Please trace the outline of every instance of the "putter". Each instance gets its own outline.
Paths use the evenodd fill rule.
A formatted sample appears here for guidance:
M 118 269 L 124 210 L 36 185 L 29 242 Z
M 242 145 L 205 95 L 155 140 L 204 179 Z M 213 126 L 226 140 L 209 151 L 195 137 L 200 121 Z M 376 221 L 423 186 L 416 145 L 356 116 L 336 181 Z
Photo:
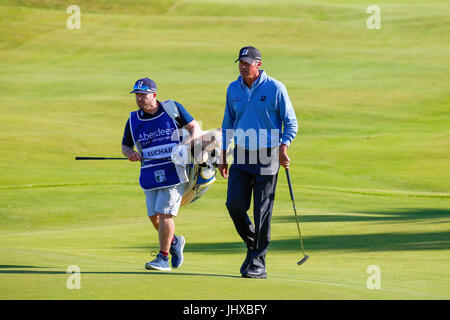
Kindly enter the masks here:
M 124 157 L 82 157 L 78 156 L 74 158 L 76 159 L 74 160 L 128 160 L 128 158 Z M 143 152 L 142 147 L 139 141 L 136 141 L 136 147 L 138 151 L 141 156 L 142 161 L 144 160 L 148 160 L 151 158 L 144 158 L 143 156 Z
M 294 195 L 291 181 L 290 176 L 289 169 L 285 168 L 289 188 L 291 200 L 292 200 L 294 212 L 296 218 L 297 228 L 298 230 L 301 247 L 302 252 L 304 257 L 299 261 L 298 260 L 297 265 L 301 265 L 302 264 L 309 259 L 309 256 L 305 254 L 302 238 L 301 232 L 300 229 L 298 217 L 296 209 Z

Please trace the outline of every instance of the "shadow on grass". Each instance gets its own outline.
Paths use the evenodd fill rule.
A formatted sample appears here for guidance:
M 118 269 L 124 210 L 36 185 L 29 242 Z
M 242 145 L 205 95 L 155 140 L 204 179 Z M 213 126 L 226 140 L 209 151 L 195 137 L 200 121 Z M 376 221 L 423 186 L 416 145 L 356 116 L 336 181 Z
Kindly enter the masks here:
M 350 250 L 364 252 L 400 251 L 423 250 L 446 250 L 450 249 L 450 231 L 448 232 L 424 233 L 393 233 L 371 234 L 343 235 L 322 236 L 312 237 L 304 237 L 303 242 L 306 249 L 311 250 Z M 299 239 L 272 240 L 270 246 L 273 250 L 299 250 L 300 246 Z
M 0 269 L 17 268 L 48 268 L 46 267 L 40 267 L 32 266 L 16 265 L 0 265 Z
M 334 250 L 374 251 L 427 250 L 446 250 L 450 249 L 450 231 L 448 232 L 424 233 L 393 233 L 371 234 L 343 235 L 320 236 L 304 237 L 303 241 L 305 249 L 322 251 L 325 250 Z M 220 243 L 188 243 L 185 248 L 185 252 L 201 252 L 215 254 L 238 253 L 245 253 L 245 247 L 242 243 L 236 242 L 222 242 Z M 297 237 L 292 239 L 275 239 L 271 240 L 269 250 L 300 250 L 300 243 Z
M 187 242 L 183 252 L 195 252 L 216 253 L 220 253 L 224 254 L 229 253 L 243 252 L 247 249 L 243 242 L 227 242 L 203 243 L 199 243 Z M 121 249 L 125 250 L 130 249 L 138 249 L 153 252 L 156 254 L 157 251 L 155 246 L 150 246 L 142 245 L 144 246 L 122 247 L 114 247 L 114 249 Z
M 388 233 L 366 234 L 342 235 L 318 236 L 305 236 L 303 233 L 303 242 L 306 250 L 316 250 L 320 251 L 333 250 L 350 250 L 363 252 L 366 251 L 389 251 L 432 250 L 446 250 L 450 249 L 450 231 L 442 232 L 416 233 Z M 188 242 L 184 248 L 184 252 L 212 254 L 228 254 L 241 253 L 245 254 L 246 248 L 243 242 L 194 243 Z M 300 250 L 300 242 L 298 237 L 289 239 L 271 239 L 269 249 L 272 250 Z M 135 249 L 150 250 L 149 246 L 142 246 L 138 247 L 123 247 L 119 249 Z
M 182 276 L 205 277 L 214 277 L 237 278 L 242 278 L 238 276 L 219 274 L 194 273 L 178 272 L 170 272 L 148 271 L 86 271 L 88 272 L 81 271 L 82 275 L 90 274 L 99 275 L 143 275 L 150 276 L 154 275 L 177 276 Z M 31 274 L 38 275 L 38 274 L 45 275 L 56 275 L 60 274 L 69 275 L 66 271 L 56 270 L 52 271 L 44 270 L 22 270 L 28 268 L 44 268 L 46 267 L 26 266 L 5 266 L 12 270 L 0 270 L 0 274 Z
M 450 249 L 450 231 L 442 232 L 416 233 L 396 233 L 396 232 L 372 234 L 341 235 L 319 236 L 306 237 L 303 239 L 305 248 L 311 250 L 339 250 L 372 251 L 425 250 L 443 250 Z M 356 222 L 360 221 L 371 222 L 399 222 L 420 220 L 422 221 L 435 219 L 450 218 L 450 210 L 445 209 L 423 208 L 418 209 L 399 209 L 394 211 L 380 212 L 364 212 L 357 215 L 352 214 L 344 215 L 300 215 L 300 222 Z M 186 243 L 185 252 L 205 252 L 221 254 L 226 253 L 236 253 L 245 251 L 245 247 L 243 243 L 235 242 L 224 242 L 220 243 Z M 299 250 L 300 246 L 298 237 L 293 239 L 273 239 L 270 243 L 270 249 L 279 250 Z M 277 216 L 275 212 L 272 218 L 273 223 L 292 223 L 294 227 L 296 222 L 294 214 L 291 215 Z
M 358 212 L 350 214 L 334 215 L 303 215 L 298 209 L 299 219 L 302 222 L 357 222 L 364 221 L 368 222 L 372 221 L 377 222 L 400 222 L 418 220 L 446 218 L 450 218 L 450 210 L 444 209 L 424 208 L 422 209 L 399 209 L 395 211 L 388 211 L 382 212 L 378 211 L 370 212 Z M 293 212 L 292 215 L 277 215 L 275 211 L 272 217 L 272 223 L 295 223 L 295 217 Z

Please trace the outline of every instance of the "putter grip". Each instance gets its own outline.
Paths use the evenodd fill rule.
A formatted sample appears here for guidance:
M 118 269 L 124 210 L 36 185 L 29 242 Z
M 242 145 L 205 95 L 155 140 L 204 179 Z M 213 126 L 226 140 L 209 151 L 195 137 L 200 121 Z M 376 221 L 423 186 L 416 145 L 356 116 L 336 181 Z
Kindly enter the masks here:
M 290 174 L 288 169 L 285 169 L 288 183 L 290 194 L 290 195 L 293 202 L 295 200 L 292 187 L 291 181 Z

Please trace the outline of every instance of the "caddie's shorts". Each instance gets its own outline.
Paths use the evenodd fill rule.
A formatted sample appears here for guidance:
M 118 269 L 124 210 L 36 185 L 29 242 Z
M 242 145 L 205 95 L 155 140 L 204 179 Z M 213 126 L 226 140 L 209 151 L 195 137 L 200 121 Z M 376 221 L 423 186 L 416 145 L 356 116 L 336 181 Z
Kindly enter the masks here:
M 178 211 L 180 206 L 185 187 L 188 183 L 181 183 L 177 185 L 169 187 L 145 191 L 148 216 L 152 216 L 158 213 L 161 214 L 166 214 L 174 216 L 177 216 Z

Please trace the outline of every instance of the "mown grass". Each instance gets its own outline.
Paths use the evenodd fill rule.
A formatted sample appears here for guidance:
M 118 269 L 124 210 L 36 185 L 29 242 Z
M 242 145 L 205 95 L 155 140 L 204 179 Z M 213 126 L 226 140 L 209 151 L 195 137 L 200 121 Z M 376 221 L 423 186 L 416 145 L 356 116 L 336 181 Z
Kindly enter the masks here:
M 77 1 L 82 13 L 81 30 L 67 30 L 66 1 L 5 1 L 0 2 L 0 145 L 0 278 L 2 299 L 368 299 L 448 299 L 449 245 L 449 166 L 450 149 L 448 4 L 435 0 L 432 6 L 415 1 L 393 1 L 381 5 L 382 29 L 370 31 L 365 27 L 367 4 L 356 1 L 327 2 L 287 1 L 176 1 Z M 240 47 L 251 43 L 262 51 L 264 70 L 286 84 L 300 124 L 300 132 L 288 151 L 292 161 L 292 175 L 304 242 L 311 260 L 299 267 L 295 264 L 301 257 L 294 218 L 284 172 L 280 171 L 272 227 L 272 241 L 267 259 L 269 280 L 245 282 L 237 272 L 246 253 L 225 208 L 226 183 L 220 176 L 208 194 L 199 201 L 181 209 L 176 230 L 187 238 L 185 265 L 170 274 L 146 272 L 143 266 L 157 246 L 157 236 L 146 217 L 144 197 L 137 184 L 138 166 L 127 162 L 74 162 L 75 155 L 120 155 L 121 136 L 128 113 L 136 108 L 133 97 L 127 94 L 135 80 L 146 75 L 157 81 L 160 99 L 174 98 L 184 105 L 206 130 L 221 125 L 227 84 L 237 78 L 237 67 L 233 62 Z M 82 269 L 82 290 L 66 289 L 66 268 L 74 263 Z M 380 266 L 382 290 L 368 290 L 366 284 L 368 265 Z

